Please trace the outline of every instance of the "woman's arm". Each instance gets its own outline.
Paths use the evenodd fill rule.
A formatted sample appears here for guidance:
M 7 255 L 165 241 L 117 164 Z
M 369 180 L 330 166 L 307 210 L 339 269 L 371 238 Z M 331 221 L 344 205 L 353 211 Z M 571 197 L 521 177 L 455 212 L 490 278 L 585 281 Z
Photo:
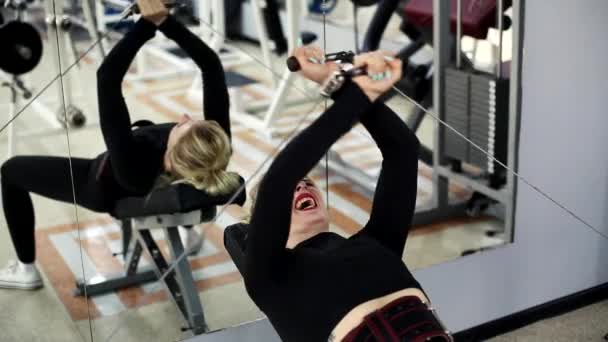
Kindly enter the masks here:
M 364 112 L 370 108 L 371 102 L 359 87 L 351 82 L 347 82 L 338 93 L 335 103 L 320 117 L 307 128 L 301 132 L 278 154 L 262 180 L 260 184 L 248 234 L 247 257 L 245 268 L 248 273 L 247 277 L 261 280 L 277 276 L 282 262 L 290 227 L 293 196 L 294 190 L 297 184 L 318 162 L 335 141 L 350 130 Z
M 141 168 L 142 152 L 137 147 L 132 135 L 130 115 L 122 93 L 122 81 L 134 57 L 143 44 L 155 36 L 156 26 L 147 20 L 140 19 L 128 33 L 117 43 L 106 57 L 97 71 L 97 81 L 98 103 L 100 115 L 100 124 L 105 143 L 109 153 L 114 174 L 121 185 L 129 189 L 140 189 L 140 178 L 136 171 Z
M 399 116 L 382 102 L 376 102 L 370 111 L 362 115 L 361 122 L 372 136 L 380 150 L 383 157 L 382 168 L 376 188 L 369 221 L 359 234 L 365 234 L 377 240 L 400 256 L 402 255 L 415 208 L 417 189 L 418 153 L 420 144 L 415 134 L 410 130 Z
M 168 16 L 166 20 L 159 26 L 159 30 L 164 33 L 167 37 L 175 41 L 194 61 L 201 70 L 203 79 L 204 113 L 206 120 L 216 120 L 229 136 L 231 135 L 229 115 L 229 98 L 223 66 L 216 52 L 209 47 L 198 37 L 180 23 L 173 16 Z

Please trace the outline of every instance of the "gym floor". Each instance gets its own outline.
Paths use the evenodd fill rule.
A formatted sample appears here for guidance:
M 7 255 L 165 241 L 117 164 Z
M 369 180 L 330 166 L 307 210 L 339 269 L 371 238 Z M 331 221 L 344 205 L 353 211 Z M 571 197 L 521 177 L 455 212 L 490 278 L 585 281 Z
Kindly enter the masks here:
M 96 213 L 74 206 L 35 196 L 38 261 L 46 286 L 37 292 L 0 290 L 0 302 L 4 309 L 0 314 L 0 341 L 143 341 L 174 341 L 189 335 L 180 331 L 181 323 L 174 305 L 165 297 L 161 286 L 152 284 L 99 297 L 87 301 L 72 295 L 74 280 L 85 275 L 88 280 L 96 275 L 119 271 L 122 266 L 121 258 L 112 256 L 120 244 L 119 228 L 108 215 Z M 70 72 L 75 104 L 87 115 L 87 126 L 77 129 L 52 129 L 50 123 L 54 118 L 45 117 L 31 105 L 13 123 L 17 155 L 44 155 L 82 157 L 93 157 L 105 149 L 98 124 L 95 71 L 100 62 L 94 51 Z M 247 296 L 238 272 L 223 249 L 222 228 L 246 215 L 249 203 L 243 208 L 230 206 L 214 224 L 195 227 L 207 237 L 200 253 L 190 259 L 208 324 L 213 331 L 263 317 L 261 313 Z M 459 258 L 463 251 L 503 244 L 500 239 L 486 236 L 485 232 L 501 228 L 501 222 L 489 217 L 453 220 L 412 229 L 403 260 L 413 270 Z M 134 120 L 147 119 L 157 122 L 173 121 L 184 112 L 201 113 L 200 97 L 191 98 L 186 95 L 193 76 L 185 76 L 147 81 L 127 80 L 124 85 L 124 93 Z M 601 317 L 608 317 L 608 302 L 604 301 L 551 320 L 544 321 L 494 339 L 498 341 L 569 341 L 598 340 L 602 334 Z M 349 236 L 363 224 L 371 203 L 371 194 L 331 171 L 326 181 L 324 171 L 320 168 L 311 174 L 323 189 L 328 189 L 332 220 L 332 231 Z M 272 140 L 233 119 L 235 155 L 230 167 L 248 179 L 257 177 L 256 171 L 281 142 L 281 137 Z M 350 160 L 366 171 L 373 172 L 378 165 L 378 153 L 370 141 L 357 131 L 341 140 L 337 150 L 345 160 Z M 258 84 L 244 87 L 241 91 L 245 103 L 269 99 L 272 92 L 268 70 L 253 61 L 232 70 L 257 80 Z M 46 43 L 42 63 L 24 79 L 36 94 L 55 77 L 54 55 Z M 311 103 L 285 108 L 277 124 L 281 132 L 287 132 L 310 111 Z M 0 215 L 0 265 L 15 256 L 4 218 Z M 59 82 L 55 82 L 37 101 L 55 111 L 62 107 L 58 100 Z M 429 169 L 421 164 L 419 182 L 419 205 L 429 198 Z M 418 133 L 424 144 L 432 146 L 433 119 L 426 119 Z M 405 117 L 412 107 L 408 102 L 397 97 L 389 105 Z M 147 62 L 151 70 L 170 70 L 171 66 L 156 58 L 149 58 Z M 10 94 L 3 88 L 0 92 L 2 112 L 8 112 Z M 238 44 L 237 48 L 259 58 L 260 50 L 249 44 Z M 8 130 L 0 133 L 0 149 L 3 160 L 8 142 Z M 468 191 L 456 185 L 450 190 L 454 198 L 466 196 Z M 312 94 L 314 87 L 298 79 L 295 86 Z M 282 71 L 283 59 L 275 58 L 273 68 L 278 74 Z M 81 52 L 90 46 L 90 41 L 81 41 L 76 45 Z M 305 120 L 310 121 L 319 114 L 317 110 Z M 297 91 L 291 91 L 292 96 L 298 96 Z

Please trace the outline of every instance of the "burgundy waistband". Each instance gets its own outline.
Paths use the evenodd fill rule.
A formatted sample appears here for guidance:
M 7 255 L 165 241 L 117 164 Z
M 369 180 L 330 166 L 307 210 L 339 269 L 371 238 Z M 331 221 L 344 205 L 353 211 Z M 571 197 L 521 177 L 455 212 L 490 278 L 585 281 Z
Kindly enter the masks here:
M 450 334 L 441 323 L 432 309 L 418 297 L 414 296 L 404 296 L 393 301 L 381 308 L 369 314 L 364 318 L 363 322 L 348 333 L 343 340 L 343 342 L 421 342 L 425 341 L 448 342 L 454 341 Z

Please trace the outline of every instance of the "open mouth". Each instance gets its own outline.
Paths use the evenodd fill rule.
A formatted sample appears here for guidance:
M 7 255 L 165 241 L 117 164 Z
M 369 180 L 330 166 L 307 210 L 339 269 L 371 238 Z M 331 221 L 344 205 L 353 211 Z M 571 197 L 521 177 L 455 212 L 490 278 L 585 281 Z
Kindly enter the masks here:
M 313 196 L 310 194 L 305 193 L 300 195 L 296 198 L 295 207 L 296 210 L 304 211 L 316 209 L 317 207 L 317 203 Z

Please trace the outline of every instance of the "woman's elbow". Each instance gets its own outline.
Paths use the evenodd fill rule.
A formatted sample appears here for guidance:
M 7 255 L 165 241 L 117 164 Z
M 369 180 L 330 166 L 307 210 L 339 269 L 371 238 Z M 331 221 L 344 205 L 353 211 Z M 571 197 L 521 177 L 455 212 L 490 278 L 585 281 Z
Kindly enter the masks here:
M 406 127 L 402 132 L 400 141 L 401 145 L 401 149 L 404 151 L 411 151 L 411 154 L 417 157 L 420 149 L 421 144 L 419 139 L 413 131 Z
M 112 83 L 121 82 L 121 79 L 116 77 L 110 65 L 105 64 L 107 63 L 102 63 L 98 69 L 97 70 L 96 75 L 98 87 L 108 83 Z
M 97 69 L 96 74 L 98 80 L 102 78 L 104 78 L 107 73 L 108 65 L 104 62 L 103 61 Z

